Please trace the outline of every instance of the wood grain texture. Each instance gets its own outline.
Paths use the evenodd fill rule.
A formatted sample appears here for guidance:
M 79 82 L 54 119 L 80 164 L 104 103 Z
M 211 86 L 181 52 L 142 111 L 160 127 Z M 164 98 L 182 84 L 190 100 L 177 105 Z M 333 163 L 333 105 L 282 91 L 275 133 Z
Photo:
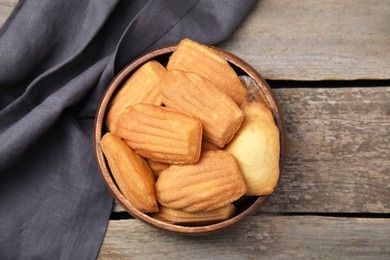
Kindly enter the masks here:
M 98 259 L 181 259 L 301 259 L 390 259 L 390 227 L 388 219 L 346 218 L 342 218 L 307 216 L 255 216 L 247 219 L 233 228 L 220 233 L 202 237 L 190 237 L 178 236 L 155 229 L 144 224 L 137 220 L 130 220 L 110 221 L 104 241 L 99 254 Z
M 334 79 L 343 80 L 366 79 L 390 79 L 390 5 L 388 0 L 348 0 L 342 1 L 328 0 L 304 1 L 290 0 L 259 0 L 250 13 L 232 36 L 219 46 L 232 52 L 248 62 L 266 78 L 280 80 L 317 80 Z
M 313 82 L 313 88 L 275 89 L 274 93 L 284 114 L 287 128 L 287 147 L 285 168 L 278 187 L 267 203 L 258 210 L 261 212 L 311 212 L 390 213 L 390 93 L 390 87 L 362 88 L 318 88 Z M 113 211 L 124 211 L 121 207 L 116 205 Z
M 15 6 L 18 1 L 16 0 L 0 0 L 0 26 L 4 23 L 11 13 Z
M 366 212 L 389 213 L 390 209 L 390 142 L 390 87 L 376 88 L 302 89 L 279 89 L 275 91 L 277 98 L 280 102 L 285 117 L 287 130 L 287 155 L 284 173 L 274 195 L 270 199 L 263 209 L 268 211 L 291 212 Z
M 388 0 L 347 0 L 343 1 L 327 0 L 322 1 L 296 0 L 259 0 L 232 36 L 218 46 L 226 49 L 247 61 L 267 79 L 284 80 L 317 80 L 334 79 L 343 80 L 366 79 L 390 79 L 390 6 Z M 0 0 L 0 25 L 5 21 L 17 1 L 13 0 Z

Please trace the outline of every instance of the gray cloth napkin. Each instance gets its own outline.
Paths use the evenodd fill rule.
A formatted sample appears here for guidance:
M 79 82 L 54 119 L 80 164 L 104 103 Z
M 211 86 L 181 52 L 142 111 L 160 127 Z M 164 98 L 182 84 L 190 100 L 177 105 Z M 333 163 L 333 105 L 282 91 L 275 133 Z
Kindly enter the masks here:
M 94 117 L 98 103 L 106 87 L 115 74 L 130 61 L 143 53 L 159 46 L 176 43 L 185 37 L 207 44 L 214 44 L 228 37 L 248 12 L 255 1 L 219 0 L 182 1 L 178 0 L 127 1 L 111 0 L 55 0 L 23 0 L 18 3 L 14 11 L 0 30 L 0 259 L 92 259 L 96 258 L 107 227 L 113 201 L 99 174 L 94 157 L 92 133 Z

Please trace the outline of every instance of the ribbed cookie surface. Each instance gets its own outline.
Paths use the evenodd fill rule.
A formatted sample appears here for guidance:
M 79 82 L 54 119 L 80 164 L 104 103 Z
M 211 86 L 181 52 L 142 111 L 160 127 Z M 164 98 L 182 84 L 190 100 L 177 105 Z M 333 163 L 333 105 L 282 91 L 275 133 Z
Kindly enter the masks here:
M 235 71 L 221 55 L 211 48 L 196 42 L 189 39 L 184 39 L 179 44 L 176 50 L 170 58 L 167 67 L 168 70 L 179 70 L 197 73 L 198 74 L 212 82 L 221 90 L 227 94 L 239 105 L 247 99 L 247 91 L 239 79 Z
M 111 133 L 106 133 L 101 140 L 100 143 L 101 148 L 107 160 L 111 172 L 119 188 L 129 203 L 142 212 L 147 213 L 156 212 L 158 211 L 158 207 L 155 194 L 154 185 L 155 182 L 153 174 L 143 158 L 139 156 L 133 151 L 116 135 Z
M 156 194 L 158 202 L 164 206 L 169 208 L 182 210 L 188 212 L 192 212 L 212 210 L 228 204 L 238 199 L 246 192 L 246 188 L 243 177 L 234 158 L 230 153 L 222 151 L 208 151 L 201 154 L 201 157 L 198 163 L 193 165 L 173 165 L 161 172 L 156 184 Z
M 210 224 L 225 220 L 233 216 L 236 210 L 235 206 L 232 204 L 228 204 L 222 207 L 212 210 L 207 211 L 191 212 L 184 212 L 186 211 L 172 209 L 161 206 L 159 212 L 153 215 L 153 217 L 172 223 L 176 224 L 193 225 L 201 225 Z
M 199 159 L 201 149 L 202 135 L 202 125 L 199 120 L 168 108 L 147 104 L 138 104 L 126 109 L 119 118 L 117 126 L 117 134 L 124 139 L 127 144 L 139 154 L 144 157 L 159 162 L 171 164 L 189 164 L 196 163 Z
M 243 113 L 237 105 L 229 96 L 217 89 L 214 84 L 202 77 L 194 73 L 172 70 L 174 71 L 168 71 L 159 85 L 162 96 L 162 101 L 166 106 L 182 112 L 200 119 L 203 126 L 203 135 L 208 140 L 219 147 L 223 147 L 233 136 L 241 125 L 243 118 Z
M 112 132 L 116 132 L 116 123 L 120 115 L 128 106 L 132 106 L 139 103 L 145 103 L 159 105 L 161 104 L 161 95 L 157 85 L 165 74 L 166 70 L 161 64 L 156 61 L 150 61 L 143 65 L 125 82 L 121 88 L 115 95 L 109 105 L 105 122 L 108 129 Z

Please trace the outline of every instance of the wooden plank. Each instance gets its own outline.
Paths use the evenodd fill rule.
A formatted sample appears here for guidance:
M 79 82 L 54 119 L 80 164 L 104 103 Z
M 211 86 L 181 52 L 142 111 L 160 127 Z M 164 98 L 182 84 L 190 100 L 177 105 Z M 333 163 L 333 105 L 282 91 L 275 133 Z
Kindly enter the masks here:
M 346 0 L 342 1 L 326 0 L 306 0 L 302 1 L 292 0 L 262 0 L 257 2 L 250 14 L 239 27 L 235 33 L 225 42 L 220 47 L 227 49 L 244 59 L 267 78 L 281 80 L 317 80 L 334 79 L 343 80 L 366 79 L 390 79 L 390 5 L 388 0 Z
M 233 228 L 217 234 L 201 237 L 187 237 L 170 234 L 150 227 L 135 219 L 130 220 L 110 221 L 106 235 L 99 253 L 98 259 L 162 259 L 218 259 L 279 259 L 390 259 L 390 230 L 389 219 L 347 218 L 342 218 L 307 216 L 252 216 Z
M 284 172 L 281 178 L 279 185 L 271 198 L 260 210 L 264 212 L 347 212 L 390 213 L 390 205 L 390 87 L 356 88 L 323 88 L 317 89 L 313 82 L 313 88 L 275 89 L 274 92 L 284 114 L 287 128 L 287 155 Z M 113 211 L 124 211 L 117 204 Z
M 308 89 L 279 89 L 275 91 L 277 98 L 280 102 L 286 120 L 287 130 L 287 154 L 285 170 L 277 190 L 265 206 L 263 210 L 281 212 L 366 212 L 389 213 L 390 209 L 390 142 L 390 87 L 374 88 Z
M 268 79 L 287 80 L 313 80 L 336 79 L 348 80 L 361 79 L 390 79 L 390 7 L 388 0 L 347 0 L 343 1 L 325 0 L 310 1 L 276 0 L 262 0 L 257 2 L 248 16 L 229 39 L 219 46 L 232 52 L 244 59 Z M 17 0 L 0 0 L 0 24 L 3 23 L 15 4 Z
M 18 1 L 16 0 L 0 0 L 0 26 L 4 23 L 11 13 L 15 6 Z

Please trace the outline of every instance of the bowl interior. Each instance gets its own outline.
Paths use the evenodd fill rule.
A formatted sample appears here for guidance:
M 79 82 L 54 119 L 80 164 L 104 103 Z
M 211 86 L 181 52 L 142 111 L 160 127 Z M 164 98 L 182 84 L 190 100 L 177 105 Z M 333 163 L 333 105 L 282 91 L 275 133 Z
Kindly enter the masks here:
M 148 224 L 161 229 L 171 231 L 179 234 L 190 235 L 199 235 L 211 233 L 232 226 L 249 215 L 253 214 L 260 205 L 264 203 L 269 196 L 244 196 L 233 204 L 237 207 L 237 214 L 233 217 L 227 220 L 214 224 L 198 226 L 187 226 L 171 224 L 158 220 L 146 214 L 140 212 L 136 209 L 124 198 L 111 174 L 99 144 L 102 137 L 106 131 L 104 124 L 104 118 L 109 103 L 111 99 L 120 88 L 123 82 L 127 80 L 137 69 L 149 60 L 156 60 L 165 66 L 168 62 L 169 57 L 176 48 L 175 46 L 168 46 L 150 52 L 140 57 L 125 67 L 113 80 L 106 90 L 98 108 L 95 121 L 94 132 L 94 142 L 95 154 L 101 174 L 108 188 L 116 200 L 122 205 L 124 209 L 134 217 Z M 236 56 L 221 49 L 214 48 L 222 54 L 240 77 L 250 77 L 254 83 L 249 86 L 251 95 L 251 100 L 256 100 L 261 98 L 267 102 L 272 112 L 280 133 L 280 175 L 282 172 L 285 154 L 285 128 L 283 119 L 276 101 L 273 96 L 270 88 L 264 79 L 248 64 Z

